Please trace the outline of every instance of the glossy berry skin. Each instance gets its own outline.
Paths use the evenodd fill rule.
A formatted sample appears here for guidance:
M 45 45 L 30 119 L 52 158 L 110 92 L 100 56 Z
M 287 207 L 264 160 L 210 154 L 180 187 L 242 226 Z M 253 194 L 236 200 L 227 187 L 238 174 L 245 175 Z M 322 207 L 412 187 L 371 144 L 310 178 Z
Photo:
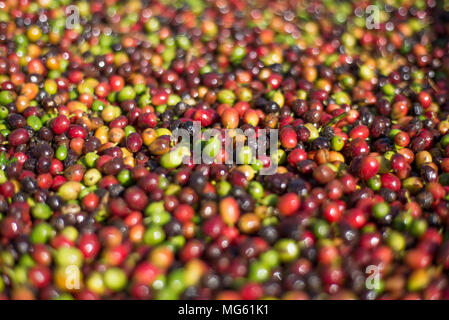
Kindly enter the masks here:
M 304 150 L 297 148 L 295 149 L 293 149 L 289 154 L 287 158 L 288 163 L 293 166 L 296 166 L 296 164 L 303 160 L 306 160 L 307 158 L 307 154 Z
M 64 115 L 58 115 L 52 122 L 52 129 L 54 133 L 55 134 L 59 135 L 64 133 L 69 129 L 70 123 L 69 119 Z
M 420 103 L 423 107 L 423 108 L 427 109 L 430 105 L 432 103 L 432 99 L 429 93 L 425 91 L 421 91 L 418 96 L 418 99 Z
M 293 128 L 287 127 L 286 127 L 282 129 L 280 133 L 280 137 L 281 143 L 284 148 L 290 149 L 294 148 L 297 144 L 297 135 Z
M 202 227 L 204 234 L 212 238 L 217 238 L 223 231 L 226 225 L 223 220 L 220 216 L 215 216 L 211 218 L 210 218 L 206 221 L 204 223 Z
M 331 202 L 331 203 L 326 204 L 323 209 L 323 214 L 327 221 L 331 222 L 337 222 L 341 219 L 342 215 L 339 205 L 335 202 Z
M 408 146 L 410 142 L 410 138 L 408 134 L 405 132 L 401 132 L 397 134 L 394 139 L 396 145 L 401 146 L 399 147 L 404 147 Z
M 355 191 L 357 187 L 357 178 L 348 173 L 340 177 L 340 181 L 342 184 L 344 193 L 351 193 Z
M 397 192 L 401 187 L 401 183 L 398 177 L 390 173 L 386 173 L 381 175 L 381 179 L 382 185 L 383 187 L 391 190 Z
M 139 151 L 141 149 L 143 142 L 141 135 L 137 133 L 131 133 L 126 139 L 126 145 L 128 150 L 134 153 Z
M 83 198 L 82 203 L 82 204 L 86 211 L 91 212 L 97 209 L 98 205 L 100 201 L 99 197 L 94 193 L 90 193 Z
M 369 153 L 370 148 L 366 141 L 360 138 L 356 138 L 351 142 L 350 147 L 351 153 L 353 157 L 361 156 L 366 155 Z
M 9 143 L 13 146 L 16 146 L 27 143 L 28 142 L 30 138 L 28 133 L 25 129 L 21 128 L 19 128 L 10 133 L 9 137 L 8 135 L 8 139 Z
M 78 246 L 78 247 L 81 251 L 86 259 L 91 259 L 96 257 L 100 250 L 100 243 L 97 236 L 94 234 L 87 233 L 82 235 L 79 241 Z
M 230 197 L 229 197 L 222 199 L 219 204 L 219 211 L 222 218 L 224 222 L 228 225 L 232 225 L 236 223 L 237 222 L 240 215 L 240 210 L 239 206 L 237 202 L 234 198 Z
M 136 210 L 140 211 L 144 209 L 148 203 L 148 198 L 144 191 L 138 187 L 134 187 L 127 189 L 124 196 L 127 203 L 130 208 Z
M 247 300 L 254 300 L 260 298 L 263 294 L 263 289 L 261 285 L 259 284 L 254 283 L 250 283 L 246 285 L 245 284 L 241 290 L 242 299 Z
M 67 134 L 70 139 L 77 138 L 85 139 L 87 135 L 85 130 L 82 126 L 78 125 L 71 125 L 68 129 Z
M 37 288 L 41 289 L 46 287 L 46 286 L 50 284 L 51 280 L 51 271 L 48 267 L 42 266 L 34 266 L 29 270 L 28 275 L 29 278 L 31 283 Z
M 157 92 L 155 96 L 153 96 L 152 101 L 153 104 L 157 106 L 160 105 L 164 104 L 167 102 L 168 96 L 164 91 L 160 90 L 161 91 Z
M 14 238 L 20 234 L 21 234 L 23 227 L 22 227 L 20 222 L 12 217 L 5 217 L 0 223 L 0 232 L 3 237 L 11 239 Z
M 227 108 L 223 113 L 221 117 L 224 127 L 228 129 L 233 129 L 237 128 L 239 121 L 239 115 L 237 110 L 233 108 Z
M 363 158 L 360 162 L 359 167 L 358 174 L 363 180 L 367 180 L 371 178 L 376 175 L 379 169 L 379 163 L 377 159 L 371 156 L 368 156 Z
M 360 125 L 355 127 L 349 133 L 350 138 L 355 139 L 359 138 L 364 140 L 364 139 L 368 138 L 369 134 L 369 128 L 363 125 Z
M 285 216 L 289 216 L 292 215 L 300 208 L 301 204 L 301 200 L 297 194 L 292 193 L 288 193 L 283 196 L 279 199 L 277 207 L 278 207 L 280 213 Z
M 394 154 L 391 160 L 391 166 L 393 170 L 397 172 L 402 170 L 406 169 L 408 165 L 406 159 L 400 154 Z
M 144 262 L 139 263 L 134 270 L 133 278 L 136 282 L 147 285 L 151 285 L 155 280 L 159 273 L 159 271 L 155 266 L 148 262 L 144 261 Z
M 362 210 L 358 209 L 352 209 L 346 214 L 345 219 L 351 226 L 357 229 L 358 229 L 364 226 L 367 220 L 365 213 Z
M 174 211 L 174 215 L 179 221 L 184 222 L 190 221 L 194 216 L 195 214 L 194 209 L 190 206 L 186 204 L 180 204 Z

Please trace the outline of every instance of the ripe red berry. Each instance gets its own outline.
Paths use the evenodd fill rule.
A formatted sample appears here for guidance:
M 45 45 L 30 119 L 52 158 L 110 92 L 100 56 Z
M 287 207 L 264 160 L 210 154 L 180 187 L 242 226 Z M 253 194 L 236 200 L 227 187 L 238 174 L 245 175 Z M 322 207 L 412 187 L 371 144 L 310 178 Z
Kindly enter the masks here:
M 186 204 L 181 204 L 175 209 L 174 214 L 174 215 L 179 221 L 184 222 L 191 221 L 192 217 L 193 218 L 195 213 L 192 207 Z
M 9 143 L 13 146 L 17 146 L 22 144 L 26 144 L 29 140 L 30 138 L 27 130 L 23 128 L 18 128 L 11 132 L 8 138 Z
M 283 196 L 279 198 L 277 208 L 278 208 L 280 213 L 285 216 L 289 216 L 293 214 L 298 211 L 301 205 L 301 200 L 299 196 L 297 194 L 293 193 L 288 193 Z
M 368 138 L 370 132 L 368 127 L 364 125 L 359 125 L 353 128 L 352 128 L 349 134 L 350 138 L 355 139 L 357 138 L 366 139 Z
M 342 213 L 339 206 L 336 202 L 330 202 L 326 204 L 325 203 L 323 210 L 323 214 L 327 221 L 331 222 L 337 222 L 341 219 Z
M 28 277 L 31 284 L 37 288 L 40 289 L 45 287 L 50 284 L 51 280 L 51 275 L 52 277 L 51 271 L 48 267 L 44 266 L 42 266 L 36 265 L 38 266 L 31 267 L 28 273 Z
M 159 271 L 156 266 L 152 265 L 150 262 L 144 261 L 140 263 L 139 263 L 134 270 L 133 279 L 138 283 L 147 285 L 151 285 L 157 277 L 159 273 Z
M 94 193 L 89 193 L 89 194 L 85 196 L 82 200 L 82 205 L 85 210 L 89 212 L 93 212 L 98 206 L 100 198 Z
M 69 126 L 69 128 L 67 134 L 70 139 L 77 138 L 85 139 L 87 135 L 86 130 L 80 125 L 71 125 L 73 126 Z
M 0 233 L 3 237 L 11 239 L 17 236 L 22 233 L 23 229 L 22 224 L 18 219 L 11 217 L 4 217 L 0 222 Z
M 370 148 L 368 144 L 365 140 L 360 138 L 356 138 L 351 142 L 350 147 L 351 153 L 353 157 L 362 156 L 362 155 L 366 155 L 370 152 Z
M 166 104 L 168 99 L 168 95 L 165 91 L 161 90 L 155 94 L 152 98 L 152 103 L 157 106 L 161 105 Z
M 53 132 L 57 135 L 60 135 L 64 133 L 69 129 L 70 123 L 69 119 L 64 115 L 60 115 L 53 119 L 52 124 L 52 128 Z
M 291 149 L 295 147 L 298 143 L 297 134 L 295 130 L 291 127 L 285 127 L 281 130 L 280 135 L 280 139 L 281 143 L 284 148 Z
M 358 174 L 363 180 L 367 180 L 371 178 L 377 174 L 379 169 L 379 163 L 377 159 L 371 156 L 367 156 L 362 159 L 359 166 L 359 170 Z
M 345 218 L 346 221 L 353 227 L 357 229 L 358 229 L 365 225 L 367 218 L 365 214 L 362 210 L 358 208 L 354 208 L 354 209 L 349 210 Z
M 78 247 L 81 251 L 86 259 L 90 259 L 93 258 L 99 253 L 100 249 L 100 243 L 96 234 L 92 233 L 86 233 L 82 235 L 78 243 Z
M 307 153 L 303 149 L 297 148 L 295 149 L 293 149 L 289 154 L 287 158 L 288 163 L 293 166 L 296 167 L 296 164 L 303 160 L 306 160 L 307 158 Z
M 144 191 L 140 188 L 136 186 L 129 188 L 125 191 L 125 195 L 124 195 L 126 202 L 131 209 L 140 211 L 144 209 L 147 206 L 148 202 L 148 198 Z
M 262 297 L 264 291 L 262 285 L 261 285 L 257 283 L 249 283 L 245 285 L 244 285 L 241 290 L 241 295 L 243 300 L 256 300 Z
M 431 104 L 432 103 L 432 99 L 429 93 L 425 91 L 421 91 L 418 96 L 419 103 L 421 104 L 423 108 L 427 109 Z
M 134 153 L 138 152 L 141 148 L 143 143 L 143 140 L 140 134 L 136 132 L 129 134 L 127 138 L 126 139 L 126 146 L 128 150 Z
M 382 187 L 389 189 L 396 192 L 401 188 L 401 182 L 399 178 L 395 175 L 391 173 L 384 173 L 386 174 L 382 174 L 381 177 Z

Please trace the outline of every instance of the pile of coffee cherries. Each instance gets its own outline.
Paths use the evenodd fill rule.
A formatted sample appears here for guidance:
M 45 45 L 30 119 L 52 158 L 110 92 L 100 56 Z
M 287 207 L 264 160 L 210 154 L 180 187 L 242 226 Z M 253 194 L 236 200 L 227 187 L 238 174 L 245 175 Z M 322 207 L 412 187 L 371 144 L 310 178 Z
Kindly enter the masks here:
M 402 1 L 358 1 L 128 0 L 71 1 L 67 0 L 0 0 L 0 299 L 449 299 L 449 12 L 441 0 Z M 227 152 L 218 136 L 191 141 L 210 152 L 213 161 L 197 164 L 188 151 L 175 153 L 174 131 L 181 128 L 191 133 L 197 121 L 203 130 L 213 129 L 230 134 L 233 143 L 249 141 L 239 130 L 278 129 L 277 152 L 258 157 L 249 146 Z M 261 170 L 275 164 L 277 168 L 272 175 L 261 174 Z

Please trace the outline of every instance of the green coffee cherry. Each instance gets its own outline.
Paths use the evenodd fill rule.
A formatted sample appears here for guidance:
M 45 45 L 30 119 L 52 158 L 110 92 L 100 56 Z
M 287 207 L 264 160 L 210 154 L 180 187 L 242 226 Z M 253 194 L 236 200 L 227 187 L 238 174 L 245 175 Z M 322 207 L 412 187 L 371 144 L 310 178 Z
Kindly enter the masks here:
M 56 252 L 55 257 L 55 261 L 57 265 L 62 266 L 68 266 L 73 265 L 79 267 L 81 267 L 83 263 L 83 255 L 80 250 L 74 247 L 60 247 Z
M 280 261 L 285 262 L 290 262 L 296 259 L 299 255 L 300 251 L 297 242 L 296 242 L 292 239 L 280 239 L 275 245 L 274 247 L 279 255 L 279 257 Z
M 104 283 L 107 288 L 113 291 L 120 291 L 125 288 L 125 287 L 127 283 L 127 277 L 124 271 L 120 268 L 116 267 L 112 267 L 107 270 L 104 274 Z
M 37 203 L 32 207 L 31 212 L 33 217 L 37 219 L 47 220 L 48 219 L 52 216 L 53 212 L 52 211 L 48 205 L 44 203 Z

